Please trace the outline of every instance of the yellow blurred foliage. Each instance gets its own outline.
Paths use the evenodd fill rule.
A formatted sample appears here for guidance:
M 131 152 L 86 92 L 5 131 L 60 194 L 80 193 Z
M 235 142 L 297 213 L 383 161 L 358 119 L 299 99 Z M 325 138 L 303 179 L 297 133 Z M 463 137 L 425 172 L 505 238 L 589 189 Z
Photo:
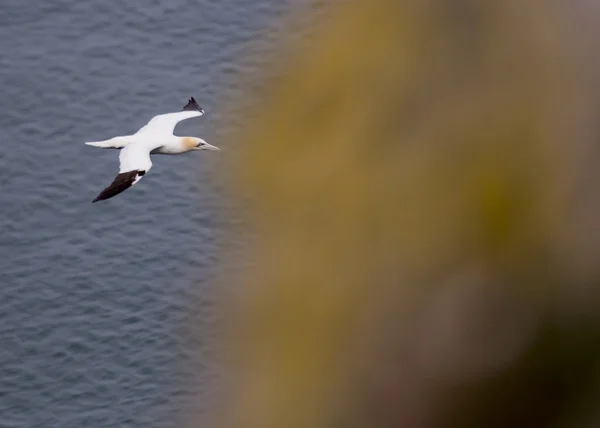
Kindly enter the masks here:
M 598 278 L 598 198 L 594 193 L 597 130 L 593 120 L 599 105 L 572 21 L 567 18 L 568 5 L 556 1 L 381 0 L 345 2 L 334 8 L 307 43 L 285 44 L 272 61 L 281 73 L 264 81 L 258 109 L 228 143 L 231 158 L 225 171 L 240 201 L 238 209 L 258 237 L 249 250 L 255 264 L 234 288 L 234 300 L 223 308 L 230 320 L 226 345 L 232 390 L 219 426 L 244 428 L 395 427 L 598 426 L 600 419 L 596 407 L 600 353 L 600 332 L 596 315 Z

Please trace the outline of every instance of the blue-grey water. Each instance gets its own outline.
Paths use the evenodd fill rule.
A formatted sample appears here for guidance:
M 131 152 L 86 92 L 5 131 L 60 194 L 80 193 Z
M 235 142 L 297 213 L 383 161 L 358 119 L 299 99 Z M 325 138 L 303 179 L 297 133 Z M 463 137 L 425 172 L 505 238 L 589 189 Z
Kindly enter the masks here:
M 0 7 L 0 321 L 0 427 L 181 427 L 187 416 L 210 405 L 211 379 L 209 339 L 213 325 L 209 285 L 220 244 L 218 237 L 223 228 L 219 192 L 210 177 L 219 166 L 219 152 L 195 152 L 182 156 L 155 156 L 153 170 L 134 187 L 108 201 L 92 204 L 93 198 L 116 176 L 118 152 L 87 147 L 82 143 L 134 132 L 155 114 L 179 110 L 190 95 L 196 98 L 208 114 L 178 125 L 176 134 L 200 136 L 225 151 L 216 122 L 224 123 L 220 101 L 235 90 L 244 71 L 257 66 L 242 55 L 251 40 L 269 39 L 270 32 L 298 2 L 291 0 L 154 0 L 132 1 L 102 0 L 2 1 Z M 195 336 L 188 334 L 192 317 Z

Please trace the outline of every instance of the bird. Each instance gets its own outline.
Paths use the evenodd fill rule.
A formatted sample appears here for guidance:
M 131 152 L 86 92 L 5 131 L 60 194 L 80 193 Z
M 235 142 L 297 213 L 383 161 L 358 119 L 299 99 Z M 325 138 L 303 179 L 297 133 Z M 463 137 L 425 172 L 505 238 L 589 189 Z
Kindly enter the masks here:
M 204 110 L 192 96 L 181 111 L 156 115 L 133 135 L 119 136 L 104 141 L 85 142 L 86 145 L 107 149 L 120 149 L 119 159 L 120 163 L 119 173 L 110 184 L 94 199 L 92 203 L 109 199 L 128 189 L 139 181 L 153 167 L 150 155 L 155 154 L 176 155 L 195 150 L 221 150 L 217 147 L 209 144 L 201 138 L 185 136 L 181 137 L 173 135 L 175 127 L 180 121 L 204 115 Z

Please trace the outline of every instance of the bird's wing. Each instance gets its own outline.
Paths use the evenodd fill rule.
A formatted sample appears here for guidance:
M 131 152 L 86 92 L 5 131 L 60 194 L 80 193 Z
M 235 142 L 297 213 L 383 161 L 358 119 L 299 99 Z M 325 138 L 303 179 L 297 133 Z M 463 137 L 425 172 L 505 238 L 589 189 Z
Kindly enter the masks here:
M 141 134 L 150 132 L 156 134 L 172 135 L 176 125 L 181 121 L 189 118 L 202 116 L 204 113 L 203 107 L 199 106 L 195 99 L 192 97 L 183 108 L 183 111 L 158 115 L 154 117 L 135 134 Z
M 95 198 L 93 202 L 109 199 L 124 191 L 135 184 L 148 172 L 152 165 L 150 158 L 150 152 L 154 147 L 150 145 L 137 142 L 128 145 L 121 150 L 119 158 L 120 160 L 120 168 L 119 173 L 115 178 L 111 184 L 107 187 Z

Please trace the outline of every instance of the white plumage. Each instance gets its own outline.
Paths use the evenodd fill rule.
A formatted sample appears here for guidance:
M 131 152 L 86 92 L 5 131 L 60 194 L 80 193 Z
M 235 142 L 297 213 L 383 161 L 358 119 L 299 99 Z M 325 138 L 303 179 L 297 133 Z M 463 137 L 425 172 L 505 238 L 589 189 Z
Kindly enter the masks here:
M 91 146 L 110 149 L 121 149 L 119 158 L 120 162 L 119 173 L 112 183 L 97 196 L 93 202 L 108 199 L 122 192 L 139 181 L 152 167 L 150 154 L 179 154 L 194 150 L 219 150 L 218 148 L 209 144 L 201 138 L 193 137 L 180 137 L 173 135 L 175 127 L 181 120 L 202 116 L 205 112 L 192 97 L 180 112 L 169 113 L 155 116 L 149 122 L 133 135 L 115 137 L 108 140 L 85 143 Z
M 204 110 L 200 108 L 200 110 L 182 111 L 181 112 L 169 113 L 155 116 L 134 135 L 154 133 L 167 134 L 173 134 L 175 127 L 180 121 L 194 117 L 202 116 L 204 114 Z M 193 98 L 189 100 L 192 102 Z

